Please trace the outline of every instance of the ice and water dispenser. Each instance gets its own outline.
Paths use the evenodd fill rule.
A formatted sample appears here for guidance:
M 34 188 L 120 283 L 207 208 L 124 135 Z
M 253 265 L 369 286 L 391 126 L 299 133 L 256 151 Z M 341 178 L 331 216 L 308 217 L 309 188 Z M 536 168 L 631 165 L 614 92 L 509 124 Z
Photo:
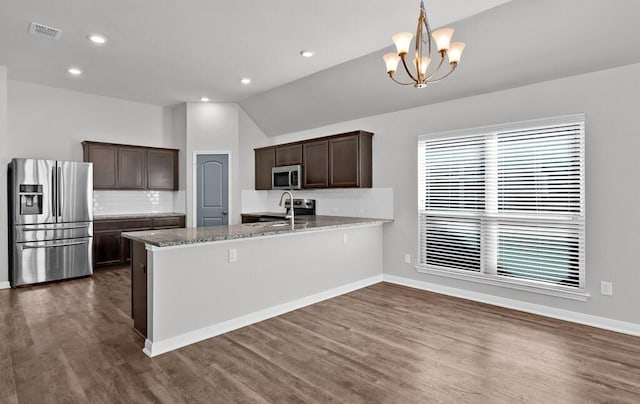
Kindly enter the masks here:
M 21 184 L 19 187 L 19 203 L 20 215 L 34 215 L 42 214 L 43 210 L 43 185 L 31 185 Z

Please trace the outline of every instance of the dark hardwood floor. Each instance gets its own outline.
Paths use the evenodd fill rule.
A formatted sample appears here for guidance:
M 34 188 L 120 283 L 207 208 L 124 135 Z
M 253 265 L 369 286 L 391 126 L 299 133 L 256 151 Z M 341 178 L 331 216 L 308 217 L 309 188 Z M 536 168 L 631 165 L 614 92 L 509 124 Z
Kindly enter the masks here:
M 640 338 L 620 334 L 383 283 L 342 296 L 153 358 L 146 357 L 141 351 L 143 340 L 131 329 L 129 275 L 127 268 L 96 273 L 93 277 L 21 289 L 0 291 L 0 403 L 207 403 L 264 402 L 273 403 L 356 402 L 411 403 L 640 403 Z

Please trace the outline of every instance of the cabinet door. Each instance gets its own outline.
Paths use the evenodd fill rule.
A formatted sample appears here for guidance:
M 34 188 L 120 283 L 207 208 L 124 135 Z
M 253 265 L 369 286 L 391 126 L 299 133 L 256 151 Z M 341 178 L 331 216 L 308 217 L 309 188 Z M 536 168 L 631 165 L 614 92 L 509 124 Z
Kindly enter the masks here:
M 148 149 L 147 152 L 147 188 L 151 189 L 178 190 L 178 161 L 177 151 L 172 150 Z
M 276 166 L 282 166 L 302 164 L 302 144 L 289 146 L 281 147 L 277 147 L 275 151 Z
M 352 135 L 343 137 L 331 139 L 329 141 L 329 187 L 356 187 L 360 186 L 359 181 L 359 135 Z
M 145 244 L 141 242 L 132 241 L 131 289 L 131 311 L 134 324 L 134 329 L 140 333 L 143 337 L 147 337 L 147 260 Z
M 172 217 L 167 217 L 153 218 L 153 229 L 168 229 L 185 228 L 185 216 L 170 216 Z
M 118 147 L 118 188 L 123 189 L 146 189 L 146 151 L 142 148 L 134 148 Z
M 117 169 L 118 165 L 117 154 L 117 147 L 110 145 L 85 145 L 85 156 L 84 160 L 93 163 L 93 183 L 94 189 L 115 189 L 118 185 L 118 178 Z
M 303 144 L 303 160 L 304 164 L 303 173 L 303 188 L 326 188 L 328 185 L 328 143 L 327 139 L 322 141 L 308 142 Z
M 265 149 L 255 149 L 255 190 L 270 190 L 272 186 L 271 175 L 272 168 L 275 166 L 275 148 L 267 148 Z
M 131 240 L 123 237 L 121 237 L 122 247 L 122 263 L 127 264 L 131 262 Z
M 119 229 L 115 231 L 97 232 L 94 233 L 94 265 L 99 266 L 119 264 L 123 261 L 122 240 Z

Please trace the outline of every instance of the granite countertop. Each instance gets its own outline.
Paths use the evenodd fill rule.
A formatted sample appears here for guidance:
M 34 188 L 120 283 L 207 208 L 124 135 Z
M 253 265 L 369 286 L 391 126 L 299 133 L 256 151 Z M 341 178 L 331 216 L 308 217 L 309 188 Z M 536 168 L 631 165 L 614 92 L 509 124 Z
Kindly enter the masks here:
M 297 219 L 293 231 L 290 227 L 289 221 L 267 222 L 220 226 L 143 231 L 122 233 L 123 237 L 158 247 L 162 247 L 249 238 L 260 237 L 292 233 L 316 231 L 345 227 L 354 227 L 392 222 L 387 219 L 365 218 L 329 216 L 305 216 Z
M 163 212 L 159 213 L 142 213 L 120 214 L 108 214 L 104 215 L 98 214 L 94 214 L 94 220 L 106 220 L 121 219 L 144 218 L 157 218 L 164 217 L 185 216 L 185 213 L 167 212 Z

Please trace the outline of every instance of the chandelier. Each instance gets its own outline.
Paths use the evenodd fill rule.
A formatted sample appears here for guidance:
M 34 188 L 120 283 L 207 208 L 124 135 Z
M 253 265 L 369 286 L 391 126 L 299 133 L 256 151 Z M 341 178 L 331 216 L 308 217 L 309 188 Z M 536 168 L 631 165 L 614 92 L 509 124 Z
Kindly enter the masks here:
M 415 57 L 412 62 L 407 63 L 406 58 L 410 47 L 413 34 L 409 32 L 402 32 L 395 34 L 392 38 L 398 52 L 385 54 L 383 58 L 390 78 L 395 82 L 401 85 L 412 85 L 417 88 L 424 88 L 430 83 L 438 82 L 449 76 L 456 68 L 460 61 L 465 44 L 461 42 L 450 42 L 454 32 L 452 28 L 443 28 L 432 32 L 427 18 L 423 0 L 421 1 L 417 29 L 415 37 Z M 407 83 L 399 82 L 394 75 L 401 60 L 406 73 L 412 81 Z M 432 38 L 435 43 L 436 48 L 440 58 L 438 65 L 430 72 L 428 68 L 431 62 L 432 46 Z M 438 78 L 434 78 L 444 63 L 446 55 L 450 66 L 450 71 Z M 409 69 L 409 64 L 413 64 L 413 68 Z

